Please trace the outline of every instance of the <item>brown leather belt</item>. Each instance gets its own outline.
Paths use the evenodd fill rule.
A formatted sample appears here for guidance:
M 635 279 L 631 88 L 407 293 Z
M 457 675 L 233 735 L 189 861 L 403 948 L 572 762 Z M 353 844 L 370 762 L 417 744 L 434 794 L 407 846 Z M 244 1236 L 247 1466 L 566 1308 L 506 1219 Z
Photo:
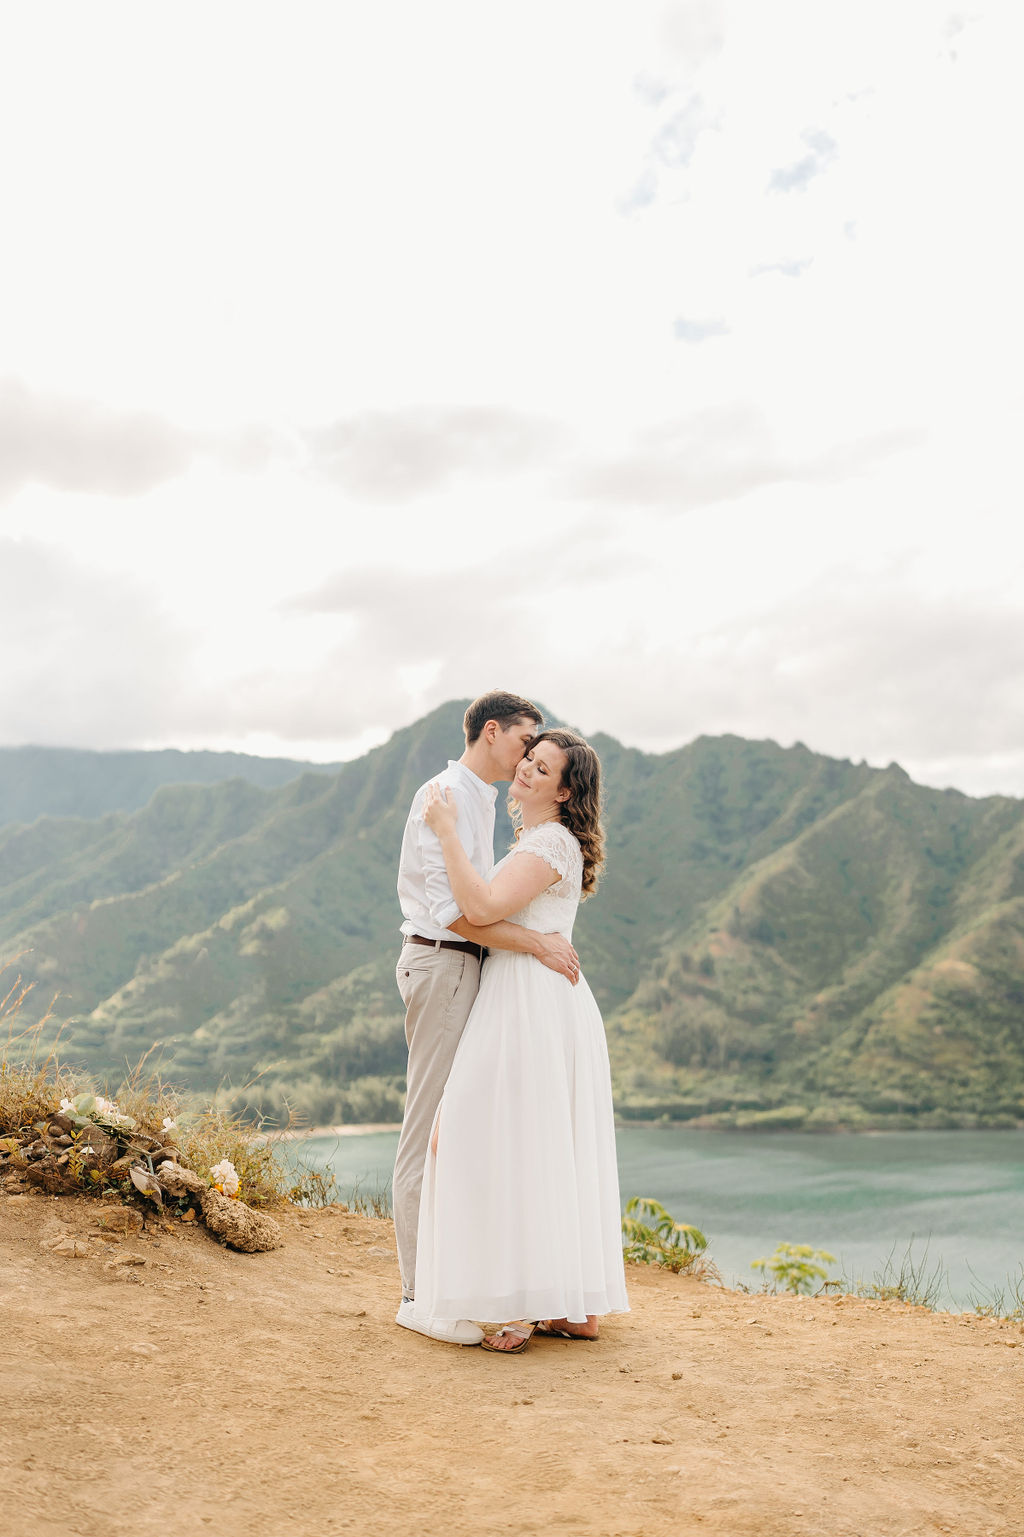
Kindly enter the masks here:
M 480 963 L 486 957 L 486 948 L 475 943 L 469 942 L 444 940 L 436 941 L 417 935 L 405 935 L 405 942 L 426 946 L 435 949 L 459 951 L 472 954 Z

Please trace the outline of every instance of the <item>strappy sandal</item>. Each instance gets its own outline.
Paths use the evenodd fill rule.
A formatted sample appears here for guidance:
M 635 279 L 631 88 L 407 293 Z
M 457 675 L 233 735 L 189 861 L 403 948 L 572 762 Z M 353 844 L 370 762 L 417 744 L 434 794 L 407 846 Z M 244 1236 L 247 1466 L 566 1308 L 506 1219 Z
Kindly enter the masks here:
M 600 1336 L 595 1335 L 584 1335 L 561 1329 L 550 1327 L 552 1320 L 542 1320 L 536 1327 L 534 1331 L 538 1337 L 545 1337 L 560 1338 L 577 1342 L 595 1343 Z
M 511 1355 L 520 1353 L 525 1350 L 537 1326 L 534 1321 L 521 1320 L 507 1323 L 492 1333 L 490 1338 L 498 1338 L 508 1336 L 520 1336 L 520 1342 L 505 1349 L 488 1343 L 486 1335 L 480 1347 L 484 1350 L 503 1355 Z

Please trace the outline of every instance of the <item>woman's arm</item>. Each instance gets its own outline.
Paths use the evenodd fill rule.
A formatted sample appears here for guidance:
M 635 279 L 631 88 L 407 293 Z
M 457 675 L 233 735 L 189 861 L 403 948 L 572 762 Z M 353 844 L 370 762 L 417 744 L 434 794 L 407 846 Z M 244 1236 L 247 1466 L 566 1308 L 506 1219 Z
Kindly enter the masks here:
M 572 944 L 559 932 L 545 933 L 503 920 L 483 927 L 475 926 L 461 916 L 450 924 L 451 929 L 462 938 L 489 949 L 513 951 L 532 955 L 548 968 L 566 977 L 574 986 L 579 978 L 579 958 Z
M 527 903 L 560 878 L 558 873 L 539 856 L 524 853 L 509 862 L 492 883 L 486 882 L 473 867 L 458 837 L 456 829 L 456 808 L 447 789 L 442 800 L 436 785 L 431 784 L 427 790 L 423 813 L 425 822 L 439 838 L 453 896 L 462 914 L 473 925 L 486 926 L 521 910 Z

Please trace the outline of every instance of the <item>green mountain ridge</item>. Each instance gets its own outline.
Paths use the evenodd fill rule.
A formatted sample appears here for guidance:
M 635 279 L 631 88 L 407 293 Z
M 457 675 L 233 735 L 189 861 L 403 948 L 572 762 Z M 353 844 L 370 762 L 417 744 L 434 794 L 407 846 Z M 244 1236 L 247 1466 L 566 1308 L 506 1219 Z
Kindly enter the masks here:
M 237 776 L 263 788 L 278 787 L 307 772 L 336 773 L 340 764 L 318 765 L 287 759 L 274 759 L 245 754 L 178 750 L 100 750 L 31 746 L 0 746 L 0 826 L 10 823 L 31 823 L 42 816 L 95 818 L 109 812 L 135 810 L 147 804 L 160 785 L 181 783 L 212 784 Z
M 606 1017 L 620 1113 L 752 1126 L 1013 1125 L 1024 1119 L 1024 803 L 1004 796 L 980 800 L 916 785 L 895 765 L 879 770 L 768 742 L 703 737 L 666 755 L 645 754 L 598 735 L 607 791 L 608 863 L 598 896 L 580 909 L 575 942 Z M 39 1005 L 60 990 L 74 1013 L 62 1050 L 100 1075 L 113 1077 L 161 1041 L 165 1076 L 276 1118 L 290 1107 L 316 1124 L 397 1118 L 404 1088 L 404 1023 L 393 975 L 399 917 L 393 881 L 402 828 L 412 793 L 458 747 L 463 703 L 452 702 L 334 774 L 309 773 L 268 789 L 242 781 L 164 786 L 141 809 L 0 828 L 0 955 L 31 951 L 21 966 L 39 979 Z

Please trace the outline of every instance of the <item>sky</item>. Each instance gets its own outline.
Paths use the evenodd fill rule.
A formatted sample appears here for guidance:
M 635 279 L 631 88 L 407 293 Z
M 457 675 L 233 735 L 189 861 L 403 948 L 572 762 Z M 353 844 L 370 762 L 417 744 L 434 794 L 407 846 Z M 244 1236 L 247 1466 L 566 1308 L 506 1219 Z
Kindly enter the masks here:
M 924 783 L 1024 796 L 1024 527 L 1020 491 L 1022 313 L 1019 196 L 1021 9 L 1005 0 L 772 1 L 366 0 L 36 3 L 0 12 L 0 743 L 227 749 L 332 762 L 358 755 L 443 701 L 501 687 L 531 696 L 573 724 L 655 752 L 724 731 L 904 769 Z

